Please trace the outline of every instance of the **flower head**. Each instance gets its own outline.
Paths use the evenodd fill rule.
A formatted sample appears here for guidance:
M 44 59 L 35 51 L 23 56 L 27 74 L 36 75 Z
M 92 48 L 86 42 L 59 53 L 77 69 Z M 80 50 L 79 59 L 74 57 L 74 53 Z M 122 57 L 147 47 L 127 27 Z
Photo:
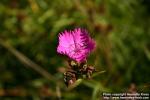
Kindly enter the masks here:
M 90 37 L 88 33 L 85 29 L 77 28 L 72 31 L 71 30 L 69 31 L 65 31 L 59 34 L 59 44 L 57 48 L 57 52 L 64 55 L 68 56 L 69 58 L 74 60 L 78 62 L 82 62 L 85 61 L 90 52 L 95 48 L 95 44 L 94 40 Z

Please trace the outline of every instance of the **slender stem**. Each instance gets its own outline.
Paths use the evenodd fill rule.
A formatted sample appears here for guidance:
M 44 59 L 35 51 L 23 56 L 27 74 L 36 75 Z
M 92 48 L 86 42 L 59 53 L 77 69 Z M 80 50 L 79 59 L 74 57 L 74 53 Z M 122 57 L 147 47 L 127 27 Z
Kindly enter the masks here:
M 25 65 L 31 68 L 46 78 L 50 80 L 54 80 L 52 81 L 56 80 L 55 81 L 57 80 L 49 73 L 39 65 L 34 62 L 22 53 L 16 49 L 12 46 L 1 39 L 0 40 L 0 45 L 4 47 L 5 48 L 15 56 L 17 57 L 15 58 L 19 58 L 17 59 Z

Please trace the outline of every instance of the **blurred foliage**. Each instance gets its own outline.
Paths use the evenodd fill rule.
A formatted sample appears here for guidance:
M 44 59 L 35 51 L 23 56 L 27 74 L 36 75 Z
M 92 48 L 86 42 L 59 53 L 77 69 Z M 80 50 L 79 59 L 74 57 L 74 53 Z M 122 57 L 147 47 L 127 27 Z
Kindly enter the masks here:
M 150 11 L 150 2 L 147 0 L 1 0 L 0 3 L 0 74 L 0 96 L 5 95 L 0 99 L 5 100 L 12 100 L 10 99 L 20 100 L 33 99 L 31 100 L 51 99 L 76 100 L 99 100 L 102 92 L 127 92 L 131 84 L 134 84 L 137 92 L 150 92 L 150 53 Z M 67 88 L 63 82 L 63 75 L 64 69 L 67 65 L 66 59 L 57 54 L 56 49 L 58 42 L 58 33 L 66 29 L 72 29 L 76 27 L 82 27 L 88 29 L 90 34 L 95 40 L 97 44 L 96 50 L 89 56 L 88 61 L 89 64 L 95 66 L 100 71 L 104 71 L 106 73 L 98 74 L 91 80 L 80 80 L 71 88 Z M 8 97 L 13 95 L 17 97 Z

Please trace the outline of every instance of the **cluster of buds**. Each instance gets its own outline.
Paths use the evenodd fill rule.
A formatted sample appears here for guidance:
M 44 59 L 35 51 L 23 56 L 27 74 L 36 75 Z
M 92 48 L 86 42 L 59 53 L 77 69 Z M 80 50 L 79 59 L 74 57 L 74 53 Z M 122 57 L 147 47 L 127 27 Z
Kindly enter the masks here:
M 77 79 L 81 78 L 85 79 L 84 78 L 92 79 L 91 78 L 92 73 L 96 71 L 94 67 L 92 66 L 88 66 L 86 62 L 79 63 L 75 61 L 71 60 L 72 61 L 68 61 L 69 65 L 69 67 L 68 67 L 66 72 L 64 74 L 64 81 L 67 86 L 68 86 L 74 83 Z

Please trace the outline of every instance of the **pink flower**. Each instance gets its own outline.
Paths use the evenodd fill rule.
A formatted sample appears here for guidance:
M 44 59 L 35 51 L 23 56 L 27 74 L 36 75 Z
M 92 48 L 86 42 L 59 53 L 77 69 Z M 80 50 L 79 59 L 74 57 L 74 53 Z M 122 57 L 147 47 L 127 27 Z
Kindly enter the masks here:
M 85 29 L 77 28 L 72 31 L 71 30 L 69 31 L 65 31 L 59 34 L 59 44 L 57 48 L 57 52 L 64 55 L 68 56 L 69 58 L 74 60 L 78 62 L 84 62 L 89 54 L 95 47 L 95 43 L 93 39 L 89 36 L 87 31 Z

